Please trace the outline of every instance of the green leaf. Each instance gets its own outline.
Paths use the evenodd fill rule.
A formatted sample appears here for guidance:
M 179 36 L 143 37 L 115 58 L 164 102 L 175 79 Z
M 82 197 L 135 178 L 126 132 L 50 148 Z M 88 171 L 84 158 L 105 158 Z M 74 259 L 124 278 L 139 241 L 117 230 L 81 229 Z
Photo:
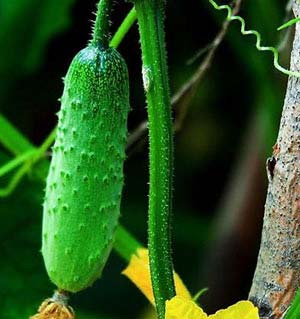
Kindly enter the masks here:
M 71 23 L 70 14 L 70 10 L 75 2 L 75 0 L 49 0 L 47 1 L 42 1 L 42 8 L 40 12 L 38 28 L 36 28 L 35 32 L 32 39 L 31 46 L 33 50 L 29 50 L 29 51 L 26 57 L 24 66 L 27 70 L 31 70 L 42 62 L 42 58 L 48 42 L 54 35 L 63 31 L 69 27 Z
M 43 265 L 42 257 L 39 252 L 40 246 L 40 232 L 41 214 L 42 210 L 41 206 L 43 195 L 43 183 L 26 179 L 24 179 L 22 183 L 16 190 L 15 195 L 4 199 L 0 199 L 1 224 L 0 233 L 0 249 L 2 258 L 0 265 L 1 280 L 0 281 L 0 298 L 1 302 L 0 317 L 9 319 L 22 318 L 29 318 L 37 308 L 43 297 L 49 295 L 52 289 Z M 0 163 L 7 161 L 7 157 L 0 151 Z M 20 298 L 25 293 L 27 298 Z
M 0 55 L 0 76 L 11 76 L 33 71 L 40 65 L 47 45 L 52 36 L 66 29 L 70 24 L 70 10 L 75 0 L 16 0 L 14 1 L 0 0 L 0 40 L 1 44 Z
M 279 31 L 289 27 L 294 24 L 295 24 L 300 21 L 300 17 L 299 17 L 292 19 L 285 23 L 276 29 Z
M 299 319 L 300 317 L 300 290 L 299 288 L 290 307 L 287 313 L 284 317 L 284 319 Z

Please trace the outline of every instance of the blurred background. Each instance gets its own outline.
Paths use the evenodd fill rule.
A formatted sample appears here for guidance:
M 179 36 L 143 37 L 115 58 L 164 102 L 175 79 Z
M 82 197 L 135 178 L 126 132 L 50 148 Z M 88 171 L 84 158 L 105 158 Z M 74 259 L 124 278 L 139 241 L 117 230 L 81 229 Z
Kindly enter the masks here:
M 256 51 L 253 38 L 240 36 L 238 23 L 232 23 L 216 53 L 209 61 L 210 66 L 197 82 L 174 103 L 174 117 L 178 131 L 175 137 L 175 162 L 173 246 L 174 266 L 193 294 L 206 286 L 210 289 L 198 300 L 208 313 L 247 297 L 258 251 L 267 181 L 264 162 L 270 154 L 277 135 L 286 86 L 287 77 L 274 70 L 271 55 Z M 89 40 L 96 1 L 86 0 L 0 0 L 0 112 L 36 145 L 40 145 L 56 124 L 60 97 L 63 89 L 62 80 L 73 57 Z M 44 186 L 33 169 L 22 181 L 11 195 L 0 199 L 1 226 L 0 233 L 0 314 L 3 319 L 26 318 L 35 311 L 41 301 L 52 294 L 54 287 L 48 280 L 40 252 L 43 191 Z M 183 85 L 189 85 L 191 78 L 207 58 L 213 40 L 221 28 L 225 17 L 224 12 L 216 12 L 209 4 L 208 0 L 194 1 L 168 1 L 166 28 L 171 92 L 174 96 Z M 136 288 L 120 273 L 126 265 L 113 251 L 102 277 L 94 286 L 74 296 L 71 303 L 80 318 L 146 318 L 148 303 Z M 125 167 L 126 183 L 123 197 L 121 222 L 142 242 L 146 245 L 148 174 L 148 144 L 141 139 L 130 147 Z M 265 45 L 271 44 L 280 47 L 282 64 L 288 66 L 293 30 L 277 32 L 276 28 L 292 15 L 286 10 L 287 0 L 243 0 L 240 13 L 246 20 L 249 27 L 261 31 Z M 131 111 L 128 130 L 133 131 L 147 118 L 141 76 L 141 61 L 137 27 L 135 25 L 118 48 L 128 63 L 131 85 Z M 131 7 L 129 3 L 117 0 L 112 20 L 112 32 L 116 30 Z M 0 163 L 3 164 L 14 157 L 7 148 L 0 146 Z M 11 175 L 0 179 L 0 187 L 4 187 L 10 179 Z

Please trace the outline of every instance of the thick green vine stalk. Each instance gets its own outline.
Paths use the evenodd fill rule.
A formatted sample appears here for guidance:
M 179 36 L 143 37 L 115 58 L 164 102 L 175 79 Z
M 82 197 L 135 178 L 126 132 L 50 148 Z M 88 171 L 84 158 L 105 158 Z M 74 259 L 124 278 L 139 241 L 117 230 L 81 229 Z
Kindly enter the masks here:
M 171 253 L 171 245 L 170 222 L 172 206 L 173 143 L 171 112 L 166 56 L 164 28 L 165 8 L 164 0 L 136 0 L 134 2 L 138 19 L 142 51 L 143 69 L 143 79 L 146 95 L 148 107 L 149 127 L 150 151 L 150 176 L 149 209 L 148 243 L 149 249 L 151 278 L 158 316 L 158 318 L 163 319 L 165 312 L 165 301 L 171 299 L 175 294 Z

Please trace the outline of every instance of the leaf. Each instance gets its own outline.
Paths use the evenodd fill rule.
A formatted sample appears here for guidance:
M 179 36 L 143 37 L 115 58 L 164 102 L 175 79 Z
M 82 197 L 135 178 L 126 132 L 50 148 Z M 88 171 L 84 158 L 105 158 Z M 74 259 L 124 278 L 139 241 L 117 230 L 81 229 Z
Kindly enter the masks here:
M 27 55 L 24 66 L 28 70 L 33 69 L 35 65 L 39 65 L 42 61 L 42 58 L 48 42 L 55 34 L 61 32 L 69 27 L 71 23 L 70 14 L 70 10 L 73 4 L 77 0 L 49 0 L 47 1 L 43 1 L 43 7 L 40 13 L 39 24 L 37 29 L 32 40 L 31 46 L 35 50 L 30 50 Z
M 296 319 L 300 318 L 300 290 L 299 288 L 290 307 L 288 311 L 284 317 L 284 319 Z
M 293 25 L 294 24 L 295 24 L 300 21 L 300 17 L 299 17 L 292 19 L 285 23 L 276 29 L 279 31 L 289 27 Z
M 0 77 L 16 75 L 34 71 L 41 63 L 48 42 L 54 35 L 66 29 L 70 24 L 70 10 L 75 0 L 16 0 L 14 1 L 0 0 L 0 40 L 1 44 L 0 57 Z
M 40 182 L 35 182 L 25 179 L 22 183 L 16 190 L 15 195 L 4 199 L 0 199 L 1 226 L 0 231 L 0 246 L 1 256 L 0 271 L 1 275 L 0 282 L 0 298 L 1 302 L 0 313 L 0 317 L 9 319 L 22 318 L 28 318 L 34 311 L 43 297 L 49 295 L 50 285 L 44 268 L 41 254 L 39 253 L 40 247 L 40 240 L 41 206 L 43 195 L 43 188 L 44 184 Z M 1 162 L 7 161 L 1 151 L 0 156 Z M 27 298 L 19 298 L 25 294 Z

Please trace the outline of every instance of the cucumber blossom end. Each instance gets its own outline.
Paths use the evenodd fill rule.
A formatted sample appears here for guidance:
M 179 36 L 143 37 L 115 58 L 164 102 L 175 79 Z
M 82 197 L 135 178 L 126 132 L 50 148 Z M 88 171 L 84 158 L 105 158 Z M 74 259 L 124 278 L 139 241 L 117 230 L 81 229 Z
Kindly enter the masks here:
M 62 291 L 56 291 L 53 296 L 53 297 L 45 300 L 41 305 L 38 310 L 38 313 L 35 315 L 30 317 L 30 319 L 75 319 L 75 315 L 73 309 L 68 304 L 68 294 Z

